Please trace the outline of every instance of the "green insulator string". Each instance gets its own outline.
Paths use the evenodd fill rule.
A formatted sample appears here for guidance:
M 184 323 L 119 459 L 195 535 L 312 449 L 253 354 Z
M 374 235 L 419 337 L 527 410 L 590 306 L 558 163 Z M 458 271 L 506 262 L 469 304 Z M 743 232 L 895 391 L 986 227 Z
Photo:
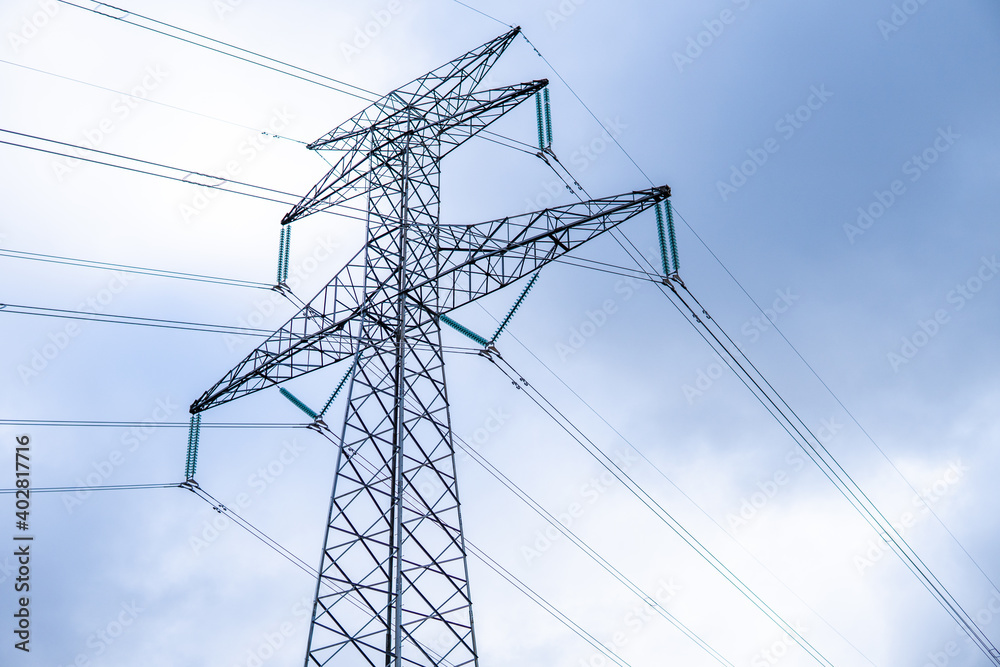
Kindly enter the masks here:
M 438 315 L 438 320 L 442 322 L 484 347 L 488 347 L 491 342 L 445 315 Z
M 544 96 L 544 107 L 547 143 L 548 147 L 551 147 L 553 139 L 552 138 L 552 131 L 550 105 L 549 92 L 547 87 L 543 90 Z
M 679 271 L 679 261 L 676 237 L 673 218 L 672 207 L 670 199 L 665 199 L 665 204 L 667 223 L 667 228 L 672 261 L 672 273 L 676 275 Z
M 287 283 L 290 251 L 291 225 L 283 225 L 283 227 L 286 231 L 284 238 L 284 243 L 283 258 L 281 284 Z
M 277 266 L 277 273 L 276 280 L 277 284 L 282 284 L 284 281 L 284 272 L 283 268 L 285 264 L 285 259 L 286 238 L 288 229 L 288 225 L 282 225 L 279 242 L 279 250 Z
M 328 410 L 352 373 L 353 368 L 352 366 L 344 375 L 327 401 L 319 413 L 317 417 L 322 418 Z
M 311 418 L 314 420 L 318 418 L 318 414 L 283 387 L 279 389 L 281 394 Z
M 499 326 L 488 345 L 493 345 L 499 337 L 521 305 L 537 280 L 539 274 L 537 271 L 531 278 Z
M 200 435 L 201 413 L 191 415 L 189 431 L 187 455 L 186 459 L 185 476 L 185 480 L 192 480 L 195 476 Z
M 543 151 L 545 147 L 544 140 L 544 127 L 543 122 L 542 99 L 540 92 L 536 92 L 535 95 L 536 109 L 537 123 L 538 141 L 539 149 Z
M 664 217 L 662 212 L 660 203 L 658 202 L 654 206 L 655 210 L 662 267 L 664 276 L 670 275 L 668 248 L 666 233 L 664 223 Z

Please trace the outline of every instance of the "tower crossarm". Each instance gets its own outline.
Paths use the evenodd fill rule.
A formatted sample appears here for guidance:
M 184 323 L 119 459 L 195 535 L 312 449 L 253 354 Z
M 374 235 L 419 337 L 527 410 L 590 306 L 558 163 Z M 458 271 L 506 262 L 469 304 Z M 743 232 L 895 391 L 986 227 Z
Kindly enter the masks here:
M 405 298 L 422 306 L 430 301 L 428 293 L 437 291 L 437 309 L 424 307 L 425 315 L 416 326 L 512 283 L 649 208 L 670 195 L 668 185 L 470 225 L 439 225 L 439 268 L 436 275 L 405 290 Z M 362 317 L 372 317 L 382 303 L 396 295 L 373 286 L 365 293 L 362 250 L 300 311 L 190 406 L 193 414 L 337 362 L 369 348 L 391 341 L 396 333 L 389 328 L 368 327 L 365 339 L 360 341 Z M 385 336 L 374 337 L 371 333 L 381 331 Z
M 386 115 L 370 125 L 362 126 L 359 120 L 342 127 L 345 131 L 333 135 L 323 143 L 324 147 L 337 146 L 344 154 L 326 174 L 281 220 L 284 225 L 317 212 L 325 211 L 365 193 L 367 180 L 371 173 L 399 159 L 405 145 L 401 140 L 405 133 L 436 137 L 441 143 L 439 159 L 484 129 L 519 104 L 547 85 L 548 80 L 535 81 L 470 93 L 456 98 L 443 100 L 431 95 L 413 101 L 410 105 Z M 414 110 L 418 112 L 421 122 L 413 124 Z M 400 145 L 399 151 L 385 150 L 391 145 Z
M 189 411 L 194 414 L 352 356 L 356 351 L 361 331 L 361 314 L 364 301 L 364 248 L 362 248 L 316 296 L 192 404 Z
M 439 308 L 446 312 L 486 295 L 518 280 L 603 233 L 608 231 L 670 196 L 670 188 L 666 185 L 605 198 L 591 200 L 471 225 L 440 225 L 439 252 L 441 267 L 437 280 L 440 296 Z
M 396 125 L 405 126 L 412 121 L 414 108 L 427 113 L 439 122 L 465 112 L 481 100 L 472 96 L 488 71 L 520 32 L 520 28 L 514 28 L 385 95 L 337 127 L 307 146 L 314 150 L 336 150 L 342 154 L 330 170 L 283 218 L 282 225 L 316 212 L 329 209 L 366 193 L 366 176 L 394 158 L 379 150 L 379 140 L 386 136 L 385 130 Z M 533 88 L 516 101 L 520 101 L 534 92 Z M 465 140 L 474 134 L 466 133 Z M 520 86 L 534 86 L 535 82 Z M 452 141 L 452 148 L 460 143 Z

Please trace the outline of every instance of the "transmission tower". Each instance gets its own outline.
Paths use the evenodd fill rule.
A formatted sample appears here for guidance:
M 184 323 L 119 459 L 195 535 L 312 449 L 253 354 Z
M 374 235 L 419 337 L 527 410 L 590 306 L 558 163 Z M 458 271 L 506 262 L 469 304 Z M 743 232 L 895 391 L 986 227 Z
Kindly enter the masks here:
M 192 415 L 343 360 L 354 359 L 308 643 L 306 664 L 387 667 L 478 664 L 439 322 L 441 315 L 504 287 L 669 197 L 665 186 L 469 225 L 439 225 L 440 159 L 547 85 L 545 80 L 479 91 L 484 76 L 520 32 L 515 29 L 391 92 L 308 147 L 340 154 L 333 167 L 282 220 L 283 225 L 363 196 L 367 210 L 367 236 L 362 248 L 307 305 L 190 406 Z

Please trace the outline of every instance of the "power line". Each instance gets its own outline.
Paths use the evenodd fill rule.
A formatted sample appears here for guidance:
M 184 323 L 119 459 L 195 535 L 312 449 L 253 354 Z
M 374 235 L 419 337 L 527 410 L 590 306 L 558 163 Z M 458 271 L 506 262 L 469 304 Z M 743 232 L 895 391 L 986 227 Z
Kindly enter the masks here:
M 621 482 L 623 486 L 714 569 L 718 572 L 747 599 L 820 664 L 832 667 L 832 663 L 777 612 L 759 597 L 743 580 L 734 573 L 710 550 L 681 525 L 668 511 L 611 458 L 601 450 L 574 424 L 553 405 L 500 355 L 484 354 L 506 377 L 559 426 L 593 458 L 612 475 Z M 511 372 L 501 367 L 497 360 L 498 358 Z
M 971 641 L 976 644 L 995 664 L 1000 665 L 1000 654 L 972 618 L 853 479 L 798 415 L 693 295 L 680 278 L 665 282 L 670 289 L 669 294 L 660 283 L 658 288 L 682 315 L 685 308 L 690 314 L 686 319 L 721 357 L 742 382 L 812 461 L 896 554 L 940 604 L 964 630 Z M 624 238 L 635 251 L 635 256 L 619 241 L 626 253 L 642 268 L 638 256 L 655 271 L 651 264 L 625 235 Z M 675 282 L 697 303 L 697 309 L 688 304 L 676 289 Z M 737 352 L 730 350 L 710 327 L 715 327 Z M 737 357 L 736 353 L 754 370 L 755 378 Z M 684 305 L 683 309 L 669 297 L 671 292 Z
M 460 5 L 465 7 L 489 19 L 509 28 L 513 28 L 515 27 L 502 21 L 460 0 L 452 0 Z
M 97 89 L 122 95 L 137 100 L 189 114 L 248 130 L 276 138 L 304 145 L 308 142 L 272 133 L 264 130 L 182 107 L 155 100 L 149 97 L 138 96 L 128 92 L 119 90 L 41 69 L 6 60 L 0 59 L 1 63 L 60 79 Z
M 121 16 L 115 16 L 99 9 L 93 9 L 65 0 L 57 0 L 63 4 L 113 19 L 171 38 L 305 81 L 338 92 L 369 102 L 377 100 L 381 97 L 373 92 L 352 84 L 266 56 L 257 52 L 230 44 L 201 34 L 118 7 L 102 3 L 98 7 L 120 12 Z M 267 64 L 247 56 L 252 56 L 274 64 Z M 141 21 L 128 20 L 129 15 Z M 192 38 L 203 40 L 210 44 L 201 43 Z M 181 34 L 171 34 L 171 30 Z M 234 53 L 223 49 L 231 49 Z
M 5 249 L 0 248 L 0 256 L 28 260 L 101 269 L 122 271 L 131 273 L 196 281 L 200 282 L 253 288 L 269 290 L 273 287 L 265 283 L 181 272 L 96 261 L 45 254 Z
M 88 320 L 101 322 L 158 328 L 195 331 L 233 335 L 268 337 L 274 332 L 255 328 L 197 323 L 165 319 L 107 314 L 74 310 L 27 306 L 15 304 L 0 304 L 0 313 L 18 314 L 66 319 Z
M 79 492 L 102 491 L 134 490 L 168 488 L 177 488 L 181 486 L 181 483 L 174 483 L 170 484 L 148 484 L 114 485 L 76 486 L 54 487 L 32 487 L 27 490 L 31 493 L 74 493 Z M 11 489 L 0 489 L 0 494 L 14 494 L 25 489 L 9 488 Z
M 360 595 L 360 601 L 348 595 L 351 591 L 346 591 L 338 588 L 322 577 L 320 572 L 311 566 L 298 556 L 265 533 L 256 526 L 203 489 L 193 480 L 189 480 L 178 486 L 193 492 L 198 497 L 206 502 L 219 514 L 230 517 L 237 525 L 298 568 L 317 580 L 318 584 L 342 595 L 351 605 L 368 614 L 371 610 L 366 600 Z M 430 650 L 412 638 L 407 639 L 423 650 Z M 440 664 L 451 667 L 451 663 L 439 656 Z
M 944 586 L 900 534 L 815 435 L 691 293 L 678 276 L 672 280 L 663 282 L 671 289 L 669 294 L 660 283 L 658 288 L 712 348 L 803 451 L 889 546 L 940 604 L 964 630 L 969 638 L 996 664 L 1000 665 L 1000 654 L 972 618 Z M 636 255 L 655 271 L 651 264 L 625 235 L 625 239 L 634 251 L 635 255 L 619 240 L 619 244 L 641 269 L 641 263 Z M 737 357 L 715 334 L 708 323 L 715 326 L 757 375 L 756 379 Z M 678 292 L 675 283 L 688 293 L 698 306 L 698 310 L 690 306 Z M 683 304 L 683 308 L 670 298 L 671 293 Z M 682 312 L 685 308 L 690 313 L 690 319 Z M 773 395 L 767 393 L 762 385 L 766 386 Z M 779 402 L 787 410 L 789 415 L 780 407 Z
M 29 149 L 34 151 L 111 167 L 133 172 L 185 183 L 199 187 L 205 187 L 290 206 L 303 200 L 298 195 L 267 187 L 255 185 L 191 170 L 186 170 L 153 161 L 139 159 L 33 135 L 0 128 L 0 132 L 90 153 L 112 157 L 127 163 L 119 164 L 95 158 L 70 154 L 49 148 L 11 141 L 0 141 L 0 144 Z M 324 210 L 320 213 L 336 215 L 361 221 L 366 221 L 366 216 Z M 129 165 L 133 163 L 165 170 L 167 174 Z M 336 209 L 361 210 L 344 204 L 338 204 Z M 280 195 L 291 198 L 288 200 L 275 198 L 269 194 Z M 223 186 L 224 184 L 248 189 L 248 191 Z M 206 179 L 199 183 L 195 178 Z M 256 191 L 264 192 L 268 194 L 260 194 Z
M 995 648 L 992 647 L 992 644 L 989 644 L 988 639 L 987 641 L 984 634 L 981 638 L 976 636 L 976 631 L 979 630 L 977 625 L 976 627 L 970 616 L 969 618 L 966 612 L 959 606 L 956 607 L 947 602 L 946 598 L 939 598 L 939 600 L 945 605 L 947 609 L 953 612 L 953 617 L 955 617 L 960 623 L 966 627 L 967 631 L 970 631 L 970 637 L 974 638 L 977 642 L 979 639 L 985 640 L 987 644 L 980 644 L 981 648 L 993 659 L 997 661 L 997 664 L 1000 664 L 1000 652 L 997 652 Z M 536 53 L 550 68 L 556 76 L 558 78 L 565 84 L 567 88 L 571 93 L 579 102 L 584 108 L 601 126 L 601 127 L 607 131 L 607 129 L 604 125 L 596 115 L 589 107 L 579 96 L 559 73 L 552 65 L 538 50 L 533 44 L 527 36 L 522 33 L 522 35 L 527 43 L 529 44 Z M 632 157 L 628 152 L 614 136 L 612 133 L 608 132 L 608 134 L 612 139 L 615 144 L 620 148 L 622 152 L 632 163 L 636 168 L 647 180 L 651 186 L 653 183 L 649 176 L 645 172 Z M 733 279 L 733 280 L 737 282 L 741 289 L 743 289 L 742 287 L 732 274 L 721 262 L 717 256 L 713 252 L 712 254 L 720 264 Z M 919 566 L 915 563 L 908 556 L 904 559 L 904 563 L 908 561 L 913 565 L 919 570 Z M 967 621 L 973 623 L 971 628 L 965 623 L 963 619 L 963 614 Z M 925 585 L 934 585 L 928 579 Z M 920 565 L 924 565 L 922 561 L 919 561 L 919 557 L 916 557 Z M 611 234 L 617 239 L 617 234 L 616 236 L 613 229 Z M 759 305 L 754 301 L 754 305 L 759 309 L 760 309 Z M 894 527 L 893 529 L 890 524 L 889 528 L 895 533 Z M 940 592 L 935 586 L 932 591 L 936 591 Z M 865 495 L 865 499 L 871 504 L 869 499 Z M 662 285 L 659 290 L 663 291 Z M 697 321 L 697 314 L 694 315 Z M 633 260 L 638 262 L 633 256 Z M 655 271 L 655 267 L 651 267 L 654 271 Z M 947 597 L 950 597 L 950 594 L 947 594 Z M 746 289 L 742 290 L 746 293 Z M 780 410 L 778 412 L 783 415 Z M 946 589 L 943 593 L 947 593 Z M 954 602 L 954 598 L 951 598 L 953 602 Z M 914 552 L 913 556 L 917 555 Z M 797 415 L 794 416 L 798 419 Z M 978 569 L 982 572 L 981 568 Z M 463 2 L 458 4 L 464 4 Z M 686 225 L 689 227 L 690 229 L 690 225 Z M 620 240 L 619 242 L 620 246 L 621 244 Z M 807 426 L 806 428 L 807 432 L 808 430 Z M 469 7 L 473 10 L 474 8 Z M 704 242 L 702 241 L 702 242 L 704 246 Z M 966 551 L 967 555 L 969 553 Z M 979 567 L 977 562 L 977 567 Z M 749 294 L 746 295 L 749 297 Z M 812 437 L 815 439 L 815 436 Z M 853 480 L 850 481 L 853 483 Z M 926 566 L 923 567 L 926 569 Z M 985 575 L 985 572 L 982 573 Z M 685 220 L 685 224 L 687 224 L 686 222 Z M 626 252 L 628 252 L 627 250 L 626 248 Z M 803 427 L 805 426 L 803 423 Z M 820 446 L 822 446 L 821 444 L 820 442 Z M 908 546 L 907 544 L 907 548 L 909 548 Z M 965 550 L 964 548 L 963 546 L 963 550 Z M 912 552 L 912 548 L 910 551 Z M 927 572 L 929 573 L 929 569 Z M 957 605 L 957 601 L 955 604 Z M 791 410 L 790 408 L 787 409 Z M 673 289 L 673 287 L 670 288 Z M 634 249 L 634 244 L 633 247 Z M 772 389 L 773 391 L 773 386 Z M 794 425 L 793 428 L 794 430 Z M 839 468 L 839 463 L 838 466 Z M 971 559 L 971 554 L 970 557 Z M 936 581 L 936 576 L 935 579 Z M 991 583 L 992 585 L 992 580 Z M 787 404 L 786 405 L 787 408 Z M 980 632 L 981 635 L 981 631 Z
M 535 52 L 550 68 L 557 78 L 561 81 L 584 108 L 600 125 L 625 156 L 652 186 L 653 182 L 636 161 L 573 89 L 564 78 L 538 50 L 526 35 L 522 31 L 522 36 Z M 916 489 L 874 440 L 827 384 L 784 335 L 779 329 L 779 334 L 833 397 L 892 467 L 916 494 Z M 728 268 L 682 216 L 681 218 L 685 225 L 689 229 L 757 309 L 764 315 L 763 309 Z M 975 559 L 943 521 L 927 504 L 921 496 L 921 501 L 958 545 L 965 554 L 996 591 L 1000 590 Z M 982 647 L 996 664 L 1000 664 L 1000 652 L 991 647 Z M 484 13 L 456 0 L 455 1 L 478 12 Z M 484 14 L 487 17 L 499 22 L 499 20 Z
M 543 597 L 481 550 L 466 539 L 466 542 L 470 553 L 513 586 L 524 594 L 549 614 L 558 620 L 620 667 L 628 667 L 628 663 L 621 659 L 618 655 L 602 644 L 591 634 L 577 624 Z
M 682 315 L 685 308 L 690 314 L 686 319 L 734 372 L 740 380 L 823 473 L 897 554 L 903 562 L 969 636 L 997 665 L 1000 655 L 974 622 L 878 509 L 773 387 L 699 303 L 700 313 L 686 303 L 675 288 L 674 281 L 690 294 L 683 282 L 678 278 L 666 284 L 684 307 L 675 303 L 663 286 L 658 284 L 659 289 Z M 706 322 L 711 322 L 731 344 L 756 373 L 756 378 L 746 369 L 736 355 L 722 343 Z M 626 236 L 629 244 L 644 261 L 648 262 Z M 622 245 L 635 262 L 641 265 L 635 255 Z M 783 404 L 792 416 L 786 415 L 778 403 Z M 773 393 L 774 398 L 764 390 L 762 383 Z M 836 470 L 843 472 L 843 478 Z
M 997 583 L 985 572 L 978 562 L 966 548 L 938 514 L 924 498 L 891 458 L 878 444 L 872 436 L 840 398 L 774 322 L 770 322 L 772 327 L 828 393 L 843 410 L 883 458 L 892 468 L 919 500 L 922 506 L 928 510 L 991 585 L 996 592 L 1000 593 Z M 682 215 L 674 208 L 675 212 L 685 225 L 719 264 L 761 314 L 766 316 L 764 310 L 725 266 Z
M 498 469 L 484 456 L 455 433 L 454 438 L 459 442 L 459 448 L 464 451 L 478 464 L 533 511 L 564 535 L 576 546 L 582 550 L 586 555 L 643 601 L 721 664 L 733 667 L 733 664 L 722 656 L 702 638 L 665 609 L 655 597 L 647 595 L 632 581 L 600 555 L 584 540 L 557 519 L 520 487 Z
M 994 663 L 1000 665 L 1000 654 L 973 619 L 869 497 L 796 413 L 690 292 L 682 282 L 678 282 L 682 288 L 694 301 L 704 318 L 670 285 L 672 292 L 689 311 L 692 317 L 718 344 L 722 352 L 735 362 L 742 373 L 757 390 L 750 389 L 761 403 L 769 404 L 775 409 L 772 413 L 786 429 L 803 451 L 820 469 L 877 533 L 890 547 L 966 633 Z M 731 350 L 721 342 L 706 322 L 711 322 L 736 350 L 738 354 L 756 374 L 756 379 Z M 765 391 L 764 386 L 772 393 Z
M 514 334 L 509 335 L 554 378 L 606 425 L 661 477 L 674 488 L 703 515 L 707 518 L 743 551 L 807 608 L 819 619 L 870 664 L 875 664 L 869 657 L 793 590 L 774 572 L 755 555 L 739 540 L 728 531 L 697 502 L 675 482 L 641 450 L 604 417 L 597 409 L 575 390 L 533 351 Z M 477 302 L 480 307 L 488 316 L 497 321 L 495 317 Z M 585 267 L 600 271 L 599 267 Z
M 146 421 L 113 421 L 79 420 L 18 419 L 0 419 L 0 426 L 37 426 L 60 427 L 131 428 L 189 428 L 190 424 L 186 422 Z M 229 428 L 246 429 L 269 428 L 287 428 L 307 426 L 307 424 L 299 423 L 253 422 L 223 422 L 209 423 L 201 423 L 201 428 Z

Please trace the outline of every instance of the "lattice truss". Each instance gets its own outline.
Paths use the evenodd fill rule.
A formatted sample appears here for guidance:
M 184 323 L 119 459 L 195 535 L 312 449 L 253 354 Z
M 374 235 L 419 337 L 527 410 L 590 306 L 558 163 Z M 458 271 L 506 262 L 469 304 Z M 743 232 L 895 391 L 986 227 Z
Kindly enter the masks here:
M 283 225 L 362 197 L 369 213 L 365 245 L 311 301 L 190 406 L 192 415 L 338 362 L 354 360 L 306 658 L 306 665 L 478 665 L 438 316 L 512 283 L 670 196 L 665 186 L 469 225 L 439 224 L 440 159 L 548 84 L 544 79 L 485 91 L 476 88 L 520 30 L 516 28 L 388 94 L 312 144 L 311 149 L 335 152 L 334 166 L 282 220 Z

